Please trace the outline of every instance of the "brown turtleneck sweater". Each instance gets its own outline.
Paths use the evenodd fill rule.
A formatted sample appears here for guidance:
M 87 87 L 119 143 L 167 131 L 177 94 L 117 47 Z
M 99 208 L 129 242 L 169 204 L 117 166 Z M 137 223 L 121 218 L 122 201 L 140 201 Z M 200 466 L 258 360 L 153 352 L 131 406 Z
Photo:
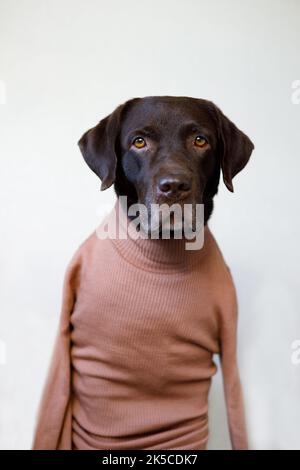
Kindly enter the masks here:
M 235 291 L 231 276 L 211 232 L 205 227 L 204 246 L 200 251 L 186 251 L 185 240 L 122 239 L 127 229 L 122 214 L 119 218 L 119 233 L 117 239 L 99 239 L 95 232 L 80 246 L 69 265 L 65 279 L 60 326 L 40 408 L 33 449 L 205 449 L 208 438 L 208 394 L 212 376 L 217 372 L 212 355 L 220 353 L 231 440 L 234 449 L 246 449 L 247 445 L 242 394 L 236 360 L 236 341 L 237 311 Z

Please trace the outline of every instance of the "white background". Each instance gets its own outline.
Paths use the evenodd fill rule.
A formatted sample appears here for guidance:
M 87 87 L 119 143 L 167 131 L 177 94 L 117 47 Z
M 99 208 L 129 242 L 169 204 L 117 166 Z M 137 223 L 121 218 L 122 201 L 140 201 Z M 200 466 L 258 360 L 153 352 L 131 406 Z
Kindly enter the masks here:
M 204 0 L 98 1 L 82 0 L 0 0 L 0 75 L 2 95 L 0 107 L 0 199 L 1 203 L 0 338 L 7 357 L 0 360 L 0 448 L 30 448 L 36 412 L 58 322 L 64 271 L 75 249 L 98 224 L 101 208 L 114 202 L 113 189 L 100 194 L 100 182 L 84 163 L 76 143 L 82 133 L 124 101 L 132 97 L 156 94 L 185 95 L 212 99 L 254 141 L 256 148 L 249 166 L 234 180 L 235 194 L 230 194 L 221 184 L 214 214 L 210 225 L 233 272 L 239 296 L 239 361 L 245 396 L 250 443 L 253 449 L 300 449 L 300 364 L 292 364 L 292 342 L 300 338 L 300 299 L 299 264 L 300 214 L 299 191 L 300 149 L 299 138 L 300 104 L 292 103 L 292 83 L 300 77 L 300 2 L 296 0 Z M 210 449 L 229 448 L 220 374 L 215 377 L 211 395 Z

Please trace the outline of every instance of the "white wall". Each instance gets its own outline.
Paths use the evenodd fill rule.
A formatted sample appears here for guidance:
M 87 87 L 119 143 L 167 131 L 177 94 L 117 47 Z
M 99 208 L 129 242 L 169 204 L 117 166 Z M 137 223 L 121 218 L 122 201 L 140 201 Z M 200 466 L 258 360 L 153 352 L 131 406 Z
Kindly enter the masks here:
M 300 339 L 299 224 L 299 193 L 300 147 L 299 140 L 300 106 L 291 102 L 292 82 L 300 78 L 299 24 L 300 2 L 296 0 L 184 0 L 154 0 L 150 2 L 133 0 L 0 0 L 0 158 L 1 242 L 0 289 L 0 340 L 7 357 L 0 356 L 0 448 L 26 448 L 30 446 L 36 411 L 58 321 L 64 270 L 74 250 L 98 223 L 98 213 L 104 203 L 113 203 L 114 191 L 99 193 L 100 183 L 83 162 L 76 143 L 83 132 L 129 97 L 156 94 L 186 95 L 211 99 L 254 140 L 256 147 L 251 164 L 235 181 L 235 194 L 231 194 L 222 187 L 218 196 L 211 226 L 235 277 L 240 303 L 239 342 L 239 362 L 245 393 L 251 447 L 273 449 L 300 448 L 300 365 L 292 364 L 292 341 Z M 211 431 L 210 448 L 229 448 L 219 374 L 211 393 Z

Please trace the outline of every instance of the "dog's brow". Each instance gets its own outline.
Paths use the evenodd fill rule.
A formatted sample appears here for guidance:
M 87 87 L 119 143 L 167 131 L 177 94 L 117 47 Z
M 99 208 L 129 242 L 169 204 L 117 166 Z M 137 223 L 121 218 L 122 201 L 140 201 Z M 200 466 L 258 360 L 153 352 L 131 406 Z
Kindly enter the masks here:
M 130 140 L 138 135 L 146 137 L 150 137 L 154 138 L 157 137 L 157 131 L 153 128 L 149 126 L 145 126 L 145 127 L 135 129 L 129 132 L 127 139 Z
M 181 126 L 180 132 L 184 135 L 186 135 L 190 133 L 193 133 L 200 132 L 204 134 L 210 134 L 209 130 L 205 127 L 196 122 L 188 122 Z
M 210 140 L 213 139 L 212 132 L 212 131 L 208 129 L 208 127 L 202 125 L 196 122 L 190 122 L 182 125 L 179 130 L 179 134 L 182 139 L 186 139 L 187 138 L 193 134 L 199 134 L 205 137 Z

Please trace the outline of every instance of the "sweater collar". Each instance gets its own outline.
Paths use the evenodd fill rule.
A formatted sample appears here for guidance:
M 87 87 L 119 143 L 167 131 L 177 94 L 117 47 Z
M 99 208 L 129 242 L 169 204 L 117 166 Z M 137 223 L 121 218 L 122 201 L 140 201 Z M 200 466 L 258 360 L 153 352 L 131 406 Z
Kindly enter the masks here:
M 126 213 L 122 207 L 117 201 L 113 209 L 110 213 L 105 221 L 107 223 L 115 223 L 115 231 L 114 236 L 110 238 L 115 247 L 123 258 L 135 266 L 147 271 L 170 272 L 174 272 L 185 271 L 191 269 L 200 262 L 204 255 L 205 249 L 205 241 L 202 249 L 187 249 L 187 243 L 192 243 L 192 240 L 183 239 L 160 239 L 142 238 L 128 218 Z M 207 225 L 204 229 L 204 241 L 209 232 Z

